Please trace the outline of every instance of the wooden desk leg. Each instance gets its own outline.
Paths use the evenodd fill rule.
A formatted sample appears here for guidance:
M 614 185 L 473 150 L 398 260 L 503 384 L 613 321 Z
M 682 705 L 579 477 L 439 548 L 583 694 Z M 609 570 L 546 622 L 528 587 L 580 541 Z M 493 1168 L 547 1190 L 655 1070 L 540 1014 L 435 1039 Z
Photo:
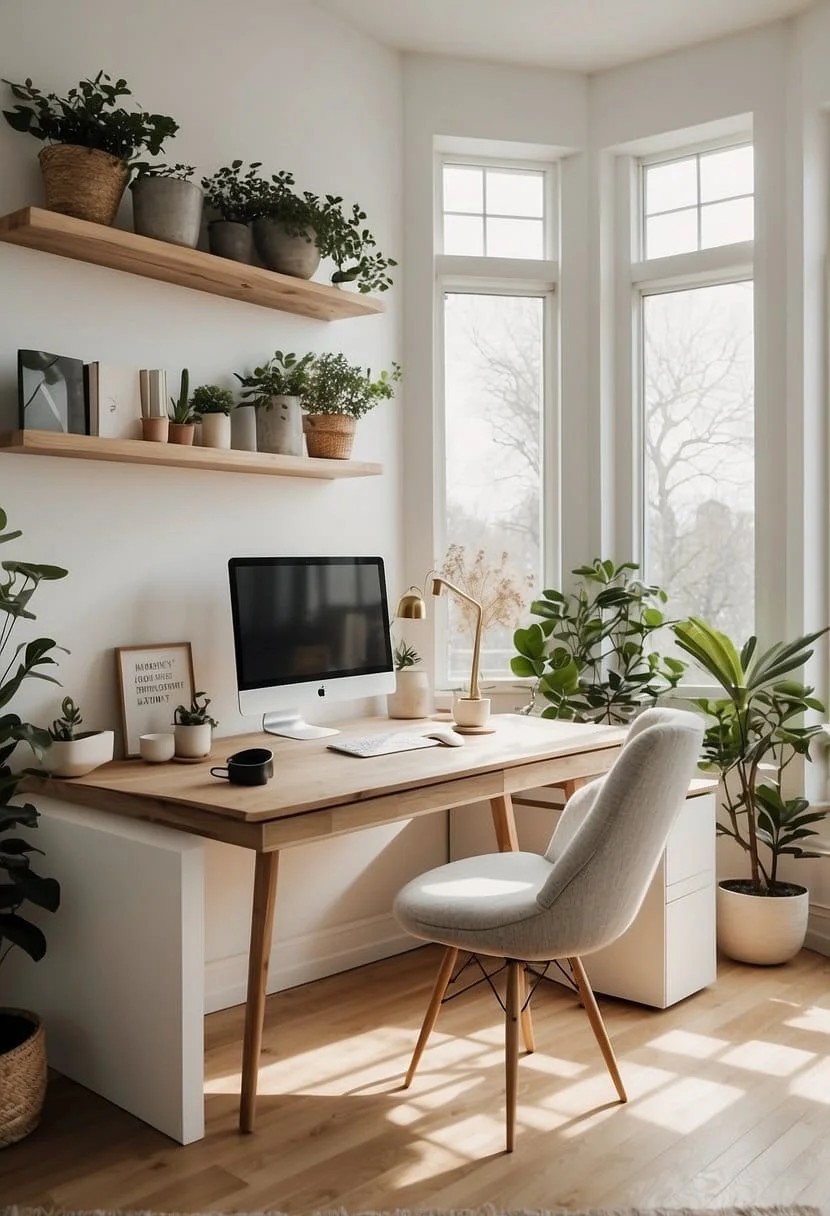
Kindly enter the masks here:
M 511 796 L 508 794 L 490 799 L 492 817 L 499 851 L 518 851 L 519 847 Z
M 566 780 L 560 783 L 560 787 L 563 791 L 566 803 L 578 789 L 588 783 L 591 778 L 587 777 L 578 777 Z
M 265 1007 L 267 973 L 272 940 L 279 855 L 278 851 L 256 853 L 251 927 L 243 1051 L 242 1076 L 239 1127 L 241 1132 L 250 1133 L 254 1129 L 257 1086 Z

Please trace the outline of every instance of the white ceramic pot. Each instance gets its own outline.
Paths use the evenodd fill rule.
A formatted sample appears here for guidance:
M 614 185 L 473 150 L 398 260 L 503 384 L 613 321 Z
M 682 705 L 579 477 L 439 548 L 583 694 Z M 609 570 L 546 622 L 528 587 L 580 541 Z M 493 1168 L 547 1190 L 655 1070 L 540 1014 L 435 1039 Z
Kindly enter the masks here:
M 396 691 L 387 696 L 387 711 L 390 718 L 410 719 L 428 717 L 433 711 L 433 700 L 426 672 L 411 668 L 396 671 Z
M 759 896 L 732 890 L 720 882 L 717 891 L 717 943 L 720 950 L 729 957 L 738 961 L 762 965 L 780 964 L 793 958 L 803 946 L 807 928 L 809 909 L 809 893 L 805 888 L 790 884 L 793 894 L 778 896 Z
M 212 726 L 208 723 L 194 725 L 174 724 L 175 755 L 184 758 L 201 758 L 209 755 L 212 743 Z
M 452 715 L 454 720 L 458 725 L 468 727 L 481 727 L 487 725 L 490 715 L 490 698 L 472 698 L 464 696 L 457 696 L 453 702 Z
M 114 731 L 91 732 L 83 732 L 73 739 L 53 741 L 45 755 L 44 763 L 49 772 L 55 777 L 76 777 L 84 775 L 112 760 L 114 748 Z
M 256 408 L 252 405 L 238 405 L 233 411 L 231 417 L 232 445 L 234 450 L 257 451 L 257 431 Z
M 175 750 L 174 736 L 172 732 L 158 732 L 154 733 L 142 734 L 139 738 L 139 750 L 141 758 L 150 763 L 158 763 L 165 762 L 173 758 Z
M 223 413 L 209 413 L 201 415 L 201 446 L 219 449 L 230 449 L 231 443 L 231 421 L 230 416 Z

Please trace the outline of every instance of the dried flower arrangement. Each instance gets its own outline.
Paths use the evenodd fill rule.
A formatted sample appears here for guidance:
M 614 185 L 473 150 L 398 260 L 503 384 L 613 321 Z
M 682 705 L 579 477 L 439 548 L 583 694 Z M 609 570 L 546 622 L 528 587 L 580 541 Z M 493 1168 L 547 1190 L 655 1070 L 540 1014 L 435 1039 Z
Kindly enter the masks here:
M 469 559 L 465 545 L 453 543 L 449 546 L 439 573 L 482 604 L 482 629 L 485 636 L 488 628 L 498 625 L 513 629 L 523 610 L 533 586 L 533 577 L 518 575 L 510 568 L 508 552 L 502 551 L 499 562 L 491 561 L 483 547 L 477 550 L 474 557 Z M 475 611 L 461 601 L 452 601 L 451 620 L 455 622 L 455 631 L 460 634 L 473 633 L 475 628 Z

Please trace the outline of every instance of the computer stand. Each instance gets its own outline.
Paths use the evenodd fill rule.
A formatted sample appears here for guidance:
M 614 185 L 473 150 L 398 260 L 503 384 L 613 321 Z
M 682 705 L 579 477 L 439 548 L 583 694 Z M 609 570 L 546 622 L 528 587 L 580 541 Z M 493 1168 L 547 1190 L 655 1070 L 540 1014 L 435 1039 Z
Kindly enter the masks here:
M 298 711 L 285 711 L 268 713 L 263 715 L 262 724 L 263 731 L 277 736 L 298 740 L 310 740 L 333 735 L 340 733 L 337 729 L 309 724 L 302 717 Z

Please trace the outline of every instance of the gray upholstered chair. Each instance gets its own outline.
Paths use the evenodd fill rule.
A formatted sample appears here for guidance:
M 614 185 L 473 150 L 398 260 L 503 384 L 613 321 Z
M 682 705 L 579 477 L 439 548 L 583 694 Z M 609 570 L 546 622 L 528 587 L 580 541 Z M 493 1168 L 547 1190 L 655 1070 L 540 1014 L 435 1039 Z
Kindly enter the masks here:
M 409 1086 L 437 1017 L 460 951 L 503 959 L 506 964 L 506 1150 L 512 1151 L 514 1142 L 520 1018 L 528 1051 L 534 1049 L 526 996 L 526 964 L 566 959 L 621 1103 L 627 1100 L 614 1053 L 580 958 L 607 945 L 626 930 L 637 914 L 695 770 L 704 729 L 700 717 L 681 710 L 652 709 L 636 719 L 614 764 L 605 776 L 582 787 L 569 800 L 544 855 L 524 852 L 505 852 L 462 859 L 429 871 L 402 888 L 395 901 L 395 917 L 414 936 L 447 946 L 405 1082 Z

